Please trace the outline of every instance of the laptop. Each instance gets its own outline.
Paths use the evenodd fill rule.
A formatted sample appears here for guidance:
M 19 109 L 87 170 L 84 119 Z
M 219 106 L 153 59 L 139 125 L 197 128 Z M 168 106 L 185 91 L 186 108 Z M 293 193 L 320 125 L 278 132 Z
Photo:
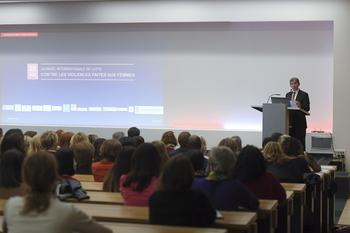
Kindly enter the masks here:
M 286 107 L 291 107 L 290 99 L 286 97 L 271 97 L 271 103 L 278 103 L 285 104 L 288 106 Z

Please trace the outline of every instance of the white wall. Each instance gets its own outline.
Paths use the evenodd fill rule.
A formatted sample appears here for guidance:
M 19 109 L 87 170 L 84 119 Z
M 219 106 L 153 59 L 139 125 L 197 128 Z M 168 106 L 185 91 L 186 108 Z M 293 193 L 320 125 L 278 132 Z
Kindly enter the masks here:
M 191 0 L 185 1 L 172 1 L 120 1 L 73 3 L 64 2 L 58 3 L 32 3 L 0 4 L 0 24 L 36 24 L 67 23 L 119 23 L 142 22 L 201 22 L 224 21 L 273 21 L 334 20 L 334 72 L 333 125 L 335 148 L 345 149 L 350 153 L 350 144 L 348 140 L 350 110 L 347 106 L 347 97 L 350 80 L 348 76 L 350 72 L 350 47 L 348 43 L 350 39 L 350 1 L 316 0 L 312 1 L 292 0 L 275 0 L 268 1 L 256 0 L 226 1 L 222 0 L 210 1 Z M 249 142 L 259 144 L 258 133 L 252 133 L 246 138 Z M 225 134 L 225 132 L 215 132 L 215 135 Z M 347 162 L 350 164 L 350 155 Z

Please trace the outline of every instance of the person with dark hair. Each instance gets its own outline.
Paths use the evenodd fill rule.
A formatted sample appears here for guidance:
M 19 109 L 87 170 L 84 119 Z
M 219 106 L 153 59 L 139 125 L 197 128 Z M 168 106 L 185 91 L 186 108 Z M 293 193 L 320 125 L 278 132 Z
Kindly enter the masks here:
M 90 143 L 93 144 L 96 140 L 98 137 L 98 135 L 94 134 L 89 134 L 88 137 Z
M 266 145 L 267 144 L 272 141 L 274 141 L 272 137 L 267 137 L 265 138 L 264 138 L 262 143 L 262 147 L 263 149 Z
M 170 157 L 174 156 L 178 154 L 182 154 L 186 152 L 188 149 L 188 140 L 191 135 L 188 131 L 182 131 L 178 136 L 178 141 L 180 145 L 180 147 L 173 151 L 169 154 Z
M 238 180 L 230 179 L 229 175 L 234 169 L 237 159 L 237 155 L 229 148 L 225 146 L 213 147 L 209 154 L 209 174 L 207 178 L 198 178 L 194 180 L 193 187 L 202 191 L 206 194 L 214 207 L 219 210 L 237 210 L 240 206 L 250 210 L 257 210 L 259 203 L 257 197 L 242 184 Z
M 140 136 L 140 129 L 139 129 L 136 127 L 132 127 L 128 129 L 127 133 L 128 137 L 132 137 L 131 138 L 136 136 Z
M 56 161 L 53 155 L 45 151 L 42 151 L 34 153 L 25 159 L 22 170 L 23 180 L 27 188 L 24 197 L 13 197 L 8 200 L 4 209 L 4 215 L 3 232 L 6 233 L 18 232 L 33 233 L 41 232 L 62 233 L 80 232 L 81 233 L 112 233 L 112 231 L 98 223 L 83 212 L 71 204 L 62 202 L 52 195 L 54 189 L 58 178 Z
M 122 146 L 118 140 L 111 139 L 109 140 L 104 141 L 100 149 L 100 154 L 103 160 L 96 162 L 95 161 L 92 165 L 92 171 L 94 178 L 95 182 L 103 182 L 104 178 L 109 171 L 112 167 L 114 162 L 117 158 L 119 154 L 122 149 Z
M 3 153 L 0 160 L 0 198 L 6 199 L 12 196 L 22 195 L 24 191 L 24 187 L 22 184 L 21 170 L 22 166 L 25 156 L 23 153 L 16 149 L 10 149 Z
M 36 135 L 37 135 L 37 132 L 35 131 L 26 131 L 24 134 L 24 136 L 28 136 L 32 138 Z
M 223 139 L 219 142 L 218 146 L 226 146 L 230 148 L 233 152 L 238 154 L 238 153 L 241 148 L 239 149 L 237 142 L 234 139 L 230 138 L 225 138 Z
M 3 130 L 4 129 L 0 128 L 0 141 L 2 139 L 3 135 Z
M 201 150 L 202 146 L 202 141 L 199 136 L 195 135 L 191 135 L 188 139 L 187 146 L 188 149 L 192 149 Z
M 25 154 L 25 145 L 24 136 L 22 130 L 18 129 L 11 129 L 7 131 L 3 137 L 1 142 L 1 146 L 0 150 L 2 155 L 5 151 L 12 149 L 16 149 L 20 151 Z
M 156 148 L 160 156 L 161 162 L 161 166 L 160 164 L 161 169 L 164 167 L 165 163 L 169 160 L 169 156 L 165 145 L 162 141 L 152 141 L 152 143 Z
M 123 137 L 119 139 L 119 140 L 123 147 L 124 146 L 132 146 L 136 147 L 136 144 L 134 138 L 128 137 Z
M 73 149 L 74 157 L 76 162 L 76 166 L 75 173 L 78 174 L 92 174 L 91 165 L 92 165 L 93 157 L 95 150 L 92 144 L 88 142 L 82 142 L 77 144 L 76 144 Z
M 136 147 L 137 147 L 142 144 L 146 142 L 145 141 L 143 137 L 141 136 L 136 136 L 131 139 L 134 141 Z
M 299 156 L 302 151 L 302 145 L 298 139 L 291 137 L 284 137 L 281 143 L 282 150 L 286 156 L 283 160 L 281 160 L 269 163 L 267 169 L 270 172 L 276 177 L 278 178 L 280 182 L 297 183 L 304 183 L 304 173 L 310 173 L 311 171 L 309 168 L 308 163 L 305 159 Z
M 137 148 L 132 158 L 131 169 L 129 173 L 121 176 L 120 181 L 120 191 L 123 197 L 125 205 L 142 206 L 147 206 L 149 197 L 151 196 L 155 188 L 158 181 L 158 177 L 160 172 L 160 156 L 156 148 L 153 144 L 149 143 L 144 143 Z
M 189 149 L 185 154 L 186 157 L 188 157 L 193 167 L 194 173 L 195 178 L 206 177 L 205 168 L 205 159 L 203 153 L 199 150 Z
M 65 147 L 70 147 L 70 141 L 74 134 L 73 132 L 63 132 L 59 137 L 58 144 L 60 148 Z
M 306 118 L 304 112 L 309 112 L 310 110 L 310 102 L 309 98 L 308 93 L 305 92 L 299 89 L 300 83 L 299 79 L 296 77 L 292 77 L 289 82 L 291 90 L 290 92 L 286 93 L 286 97 L 290 99 L 296 106 L 302 110 L 303 111 L 290 111 L 290 125 L 291 127 L 289 132 L 290 136 L 294 137 L 300 140 L 300 141 L 302 145 L 302 149 L 304 152 L 305 148 L 305 140 L 307 124 Z
M 95 149 L 94 155 L 93 158 L 93 162 L 97 162 L 102 160 L 101 156 L 100 155 L 100 149 L 105 140 L 107 139 L 103 138 L 99 138 L 97 139 L 96 139 L 94 143 L 93 144 L 93 145 Z
M 286 197 L 286 193 L 284 189 L 276 178 L 270 173 L 266 171 L 266 166 L 264 158 L 260 150 L 254 146 L 248 145 L 243 148 L 239 154 L 235 169 L 234 168 L 233 178 L 241 181 L 249 190 L 257 195 L 261 199 L 268 199 L 279 200 L 280 202 L 285 201 Z
M 112 134 L 112 139 L 119 140 L 126 135 L 123 133 L 125 132 L 119 131 Z
M 194 172 L 189 159 L 182 155 L 178 155 L 170 159 L 166 164 L 160 177 L 159 188 L 149 199 L 149 220 L 151 224 L 173 225 L 190 226 L 210 226 L 215 221 L 216 215 L 216 211 L 211 205 L 209 200 L 202 192 L 191 189 L 194 177 Z
M 269 137 L 273 140 L 271 141 L 278 142 L 280 138 L 283 134 L 281 133 L 276 132 L 274 133 Z
M 58 175 L 63 179 L 74 179 L 71 177 L 75 174 L 74 165 L 74 154 L 72 150 L 69 148 L 65 147 L 60 149 L 55 153 L 55 157 L 57 161 L 58 167 Z
M 120 192 L 119 186 L 120 178 L 121 176 L 126 174 L 130 171 L 131 167 L 131 160 L 136 148 L 132 146 L 124 146 L 116 160 L 114 162 L 113 166 L 108 173 L 105 178 L 103 184 L 103 191 L 108 192 Z
M 178 142 L 173 131 L 167 131 L 163 133 L 161 140 L 165 145 L 167 149 L 168 153 L 170 153 L 175 150 L 176 145 L 177 147 Z

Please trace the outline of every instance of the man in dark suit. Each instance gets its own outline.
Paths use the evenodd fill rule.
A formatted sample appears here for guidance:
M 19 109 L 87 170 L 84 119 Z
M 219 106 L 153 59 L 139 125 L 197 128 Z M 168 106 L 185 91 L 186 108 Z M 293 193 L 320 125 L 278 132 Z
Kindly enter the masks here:
M 290 136 L 294 137 L 300 140 L 300 141 L 303 145 L 305 151 L 305 139 L 307 124 L 305 114 L 304 112 L 309 112 L 310 108 L 310 103 L 308 93 L 305 92 L 299 89 L 300 83 L 299 79 L 295 77 L 294 77 L 290 79 L 290 83 L 291 91 L 286 94 L 286 97 L 290 99 L 293 103 L 303 111 L 291 111 L 290 114 L 290 133 L 289 131 Z

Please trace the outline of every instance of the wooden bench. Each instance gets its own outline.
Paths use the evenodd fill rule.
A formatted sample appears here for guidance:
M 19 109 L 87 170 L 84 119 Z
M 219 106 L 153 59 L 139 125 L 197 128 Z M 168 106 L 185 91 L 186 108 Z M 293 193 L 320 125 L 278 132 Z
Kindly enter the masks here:
M 227 233 L 226 229 L 204 228 L 191 227 L 169 226 L 155 225 L 137 224 L 119 223 L 103 222 L 99 222 L 103 225 L 109 228 L 115 233 L 133 233 L 137 232 L 150 233 Z M 0 217 L 0 225 L 1 227 L 3 222 L 3 218 L 1 215 Z M 0 228 L 0 233 L 2 233 L 2 228 Z
M 350 199 L 348 199 L 338 222 L 338 224 L 345 225 L 350 225 Z
M 331 195 L 327 195 L 328 207 L 328 225 L 329 230 L 333 228 L 334 224 L 335 216 L 335 195 L 333 194 Z M 330 183 L 335 181 L 335 173 L 337 169 L 337 166 L 321 166 L 322 171 L 329 171 L 330 173 Z M 327 190 L 328 192 L 328 187 Z
M 81 185 L 84 190 L 89 191 L 103 191 L 103 183 L 101 182 L 93 182 L 81 181 Z
M 81 182 L 93 182 L 95 181 L 93 175 L 83 175 L 77 174 L 73 176 L 73 178 L 80 181 Z

